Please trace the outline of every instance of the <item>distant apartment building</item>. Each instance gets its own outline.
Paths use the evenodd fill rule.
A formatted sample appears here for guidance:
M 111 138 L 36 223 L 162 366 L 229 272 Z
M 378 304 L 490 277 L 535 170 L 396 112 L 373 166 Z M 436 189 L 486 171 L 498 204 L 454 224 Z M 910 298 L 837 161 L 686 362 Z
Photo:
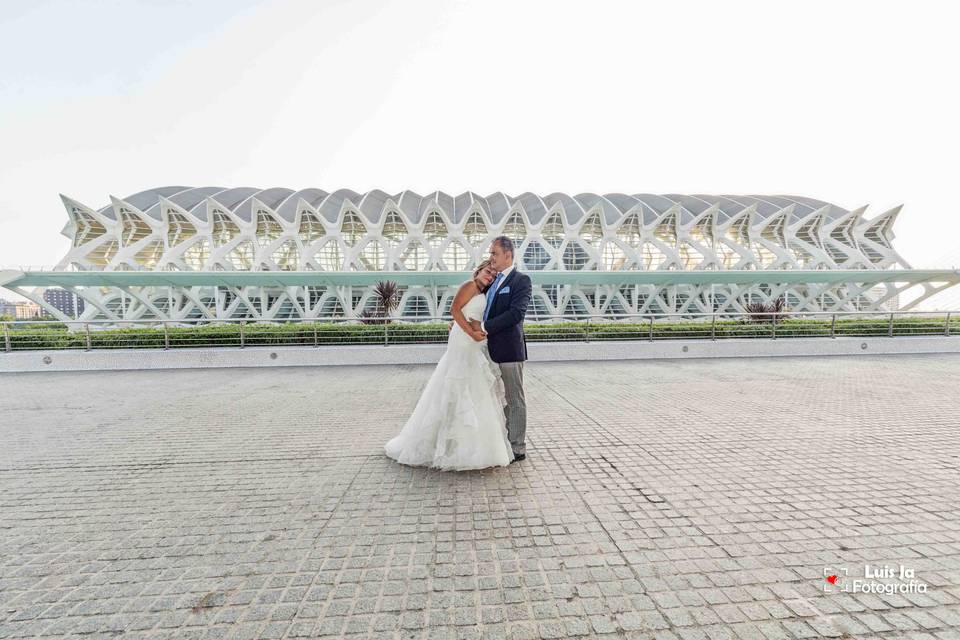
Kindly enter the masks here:
M 84 311 L 84 301 L 75 293 L 62 288 L 46 288 L 43 293 L 43 299 L 68 317 L 75 318 Z
M 0 316 L 7 316 L 16 317 L 16 304 L 10 301 L 4 299 L 0 299 Z
M 41 306 L 37 303 L 29 301 L 15 303 L 15 310 L 14 317 L 18 320 L 26 320 L 46 317 L 46 314 Z

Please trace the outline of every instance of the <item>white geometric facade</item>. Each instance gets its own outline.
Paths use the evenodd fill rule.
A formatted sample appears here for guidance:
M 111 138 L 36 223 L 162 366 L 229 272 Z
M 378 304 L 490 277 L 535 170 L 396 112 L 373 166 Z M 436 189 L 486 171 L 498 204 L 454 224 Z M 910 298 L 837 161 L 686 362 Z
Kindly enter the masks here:
M 467 192 L 461 195 L 338 191 L 173 186 L 146 190 L 96 210 L 61 195 L 70 219 L 62 231 L 73 243 L 57 269 L 88 271 L 323 271 L 346 272 L 395 271 L 469 271 L 487 255 L 491 239 L 502 234 L 514 239 L 516 264 L 523 271 L 648 271 L 809 270 L 910 268 L 892 247 L 892 227 L 901 207 L 866 220 L 863 208 L 849 211 L 825 202 L 802 197 L 621 194 L 479 195 Z M 723 285 L 535 284 L 528 319 L 638 314 L 741 312 L 747 300 L 769 300 L 784 294 L 792 311 L 894 309 L 899 291 L 887 284 L 863 289 L 847 285 L 770 287 Z M 99 288 L 77 292 L 89 302 L 84 318 L 169 319 L 206 317 L 268 319 L 354 317 L 374 305 L 369 284 L 361 286 L 237 287 L 187 287 L 172 293 L 168 288 Z M 446 315 L 456 287 L 436 288 L 403 286 L 400 316 L 419 317 Z

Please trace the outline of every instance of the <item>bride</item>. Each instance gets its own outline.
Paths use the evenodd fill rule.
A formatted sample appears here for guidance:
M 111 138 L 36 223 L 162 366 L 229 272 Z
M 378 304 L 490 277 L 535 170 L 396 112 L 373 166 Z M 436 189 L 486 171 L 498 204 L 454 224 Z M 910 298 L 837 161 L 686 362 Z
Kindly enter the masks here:
M 486 305 L 486 292 L 497 274 L 486 259 L 474 270 L 472 279 L 461 285 L 452 303 L 451 312 L 455 321 L 449 335 L 447 347 L 426 385 L 412 413 L 398 435 L 384 445 L 386 455 L 403 464 L 449 470 L 464 470 L 508 465 L 513 458 L 512 449 L 507 433 L 504 409 L 506 400 L 499 368 L 488 356 L 486 335 L 479 327 Z

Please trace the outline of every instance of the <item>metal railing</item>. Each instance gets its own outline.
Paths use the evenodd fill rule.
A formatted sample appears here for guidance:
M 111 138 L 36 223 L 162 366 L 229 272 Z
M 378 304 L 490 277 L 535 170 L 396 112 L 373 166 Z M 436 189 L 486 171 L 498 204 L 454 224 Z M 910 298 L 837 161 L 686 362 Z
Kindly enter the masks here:
M 430 344 L 447 342 L 451 318 L 447 316 L 410 319 L 346 318 L 279 320 L 209 319 L 171 320 L 35 321 L 26 320 L 0 322 L 3 338 L 2 352 L 56 349 L 86 350 L 127 348 L 170 349 L 209 347 L 293 346 Z M 789 312 L 785 314 L 676 314 L 604 316 L 588 316 L 525 320 L 524 331 L 527 342 L 651 341 L 677 339 L 717 340 L 735 338 L 774 339 L 821 337 L 865 337 L 960 336 L 960 312 Z

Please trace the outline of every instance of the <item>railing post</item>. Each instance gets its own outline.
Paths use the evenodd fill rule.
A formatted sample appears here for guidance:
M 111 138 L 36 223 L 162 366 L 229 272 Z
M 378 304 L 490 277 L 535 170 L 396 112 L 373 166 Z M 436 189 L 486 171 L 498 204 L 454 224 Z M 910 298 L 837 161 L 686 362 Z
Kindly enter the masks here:
M 711 332 L 711 340 L 714 341 L 716 340 L 716 313 L 712 313 Z
M 384 346 L 388 346 L 389 342 L 388 341 L 388 330 L 386 317 L 382 318 L 383 326 L 383 332 Z
M 590 322 L 591 318 L 589 316 L 585 325 L 585 342 L 588 343 L 590 342 L 589 333 L 590 326 Z
M 164 349 L 168 351 L 170 346 L 168 326 L 166 321 L 163 322 L 164 336 Z
M 951 314 L 949 311 L 946 316 L 945 325 L 944 335 L 949 337 L 950 333 L 950 318 Z
M 654 320 L 652 314 L 650 318 L 649 333 L 649 341 L 653 341 L 654 328 L 653 323 Z
M 9 333 L 9 327 L 8 323 L 4 323 L 4 333 L 5 351 L 10 353 L 11 349 L 11 339 Z M 948 323 L 949 321 L 949 315 L 948 317 Z
M 245 344 L 245 336 L 244 332 L 245 320 L 242 320 L 240 324 L 240 349 L 244 348 Z
M 90 332 L 89 323 L 85 323 L 86 345 L 86 350 L 89 351 L 92 349 L 92 344 Z
M 888 337 L 893 337 L 894 314 L 895 313 L 891 313 L 889 318 L 888 329 Z
M 313 331 L 314 347 L 318 347 L 318 330 L 315 322 L 314 321 L 313 326 Z
M 836 321 L 837 317 L 836 314 L 832 314 L 831 333 L 831 338 L 835 338 L 836 336 Z
M 776 339 L 777 318 L 778 314 L 777 313 L 773 313 L 772 318 L 772 339 Z

